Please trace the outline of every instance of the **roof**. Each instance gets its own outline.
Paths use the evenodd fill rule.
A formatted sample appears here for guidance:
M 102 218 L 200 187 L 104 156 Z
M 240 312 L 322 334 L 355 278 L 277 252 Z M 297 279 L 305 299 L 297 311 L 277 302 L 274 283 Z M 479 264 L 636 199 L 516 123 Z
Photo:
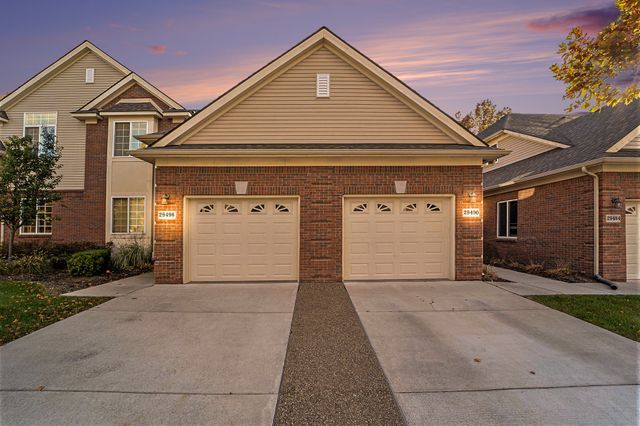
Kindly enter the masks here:
M 510 113 L 503 117 L 495 123 L 477 135 L 485 141 L 502 130 L 507 130 L 566 144 L 569 141 L 563 140 L 557 140 L 549 133 L 555 128 L 580 117 L 580 115 L 548 114 L 532 114 Z
M 640 126 L 640 99 L 628 105 L 620 104 L 615 107 L 606 107 L 599 111 L 576 117 L 559 124 L 555 121 L 550 122 L 551 130 L 546 134 L 554 140 L 561 140 L 571 146 L 564 149 L 554 149 L 532 157 L 484 173 L 484 188 L 490 188 L 518 178 L 529 177 L 597 159 L 621 157 L 630 158 L 640 158 L 640 150 L 623 150 L 616 152 L 606 152 L 615 144 Z
M 260 82 L 265 80 L 280 70 L 285 69 L 301 55 L 324 43 L 329 44 L 365 70 L 371 78 L 384 82 L 390 92 L 394 93 L 401 101 L 406 103 L 416 110 L 433 119 L 434 124 L 441 126 L 465 143 L 478 146 L 487 146 L 483 141 L 463 127 L 459 123 L 379 65 L 358 51 L 325 27 L 321 28 L 226 92 L 183 123 L 175 128 L 159 139 L 152 145 L 165 146 L 178 143 L 180 137 L 197 128 L 225 106 L 239 99 L 258 86 Z
M 145 111 L 158 112 L 157 108 L 152 104 L 148 102 L 133 102 L 131 103 L 118 103 L 106 108 L 101 110 L 101 112 L 132 112 Z
M 57 70 L 73 62 L 82 57 L 86 53 L 90 51 L 92 52 L 120 71 L 124 74 L 132 73 L 130 70 L 103 51 L 87 40 L 86 40 L 65 54 L 53 63 L 28 80 L 12 92 L 8 94 L 0 100 L 0 108 L 6 109 L 7 106 L 17 101 L 27 94 L 31 88 L 36 87 L 40 84 L 56 74 Z
M 488 151 L 500 152 L 497 148 L 455 144 L 413 144 L 391 143 L 334 143 L 330 144 L 322 143 L 286 143 L 250 144 L 230 144 L 194 144 L 188 145 L 188 149 L 192 149 L 196 150 L 203 149 L 228 150 L 284 150 L 350 150 L 354 149 L 365 150 L 442 150 Z M 184 148 L 186 146 L 174 145 L 170 145 L 165 147 L 150 147 L 145 150 L 176 150 Z M 150 136 L 155 134 L 143 135 Z

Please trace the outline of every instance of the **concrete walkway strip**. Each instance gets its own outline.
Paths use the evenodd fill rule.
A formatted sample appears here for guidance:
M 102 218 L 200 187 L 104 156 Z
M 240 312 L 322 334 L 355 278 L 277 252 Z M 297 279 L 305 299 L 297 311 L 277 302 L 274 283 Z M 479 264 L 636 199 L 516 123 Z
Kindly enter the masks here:
M 625 283 L 618 283 L 618 290 L 613 290 L 601 283 L 596 282 L 580 283 L 570 283 L 551 279 L 508 269 L 496 267 L 492 267 L 499 277 L 509 281 L 510 282 L 493 282 L 492 285 L 522 296 L 535 295 L 574 294 L 610 295 L 629 294 L 640 294 L 640 280 L 631 280 Z
M 339 283 L 325 284 L 300 284 L 295 308 L 282 381 L 276 411 L 275 424 L 403 424 L 404 420 L 375 354 L 369 342 L 343 284 Z
M 149 272 L 138 275 L 83 289 L 63 294 L 63 296 L 88 297 L 119 297 L 147 287 L 151 287 L 154 283 L 154 279 L 153 272 Z

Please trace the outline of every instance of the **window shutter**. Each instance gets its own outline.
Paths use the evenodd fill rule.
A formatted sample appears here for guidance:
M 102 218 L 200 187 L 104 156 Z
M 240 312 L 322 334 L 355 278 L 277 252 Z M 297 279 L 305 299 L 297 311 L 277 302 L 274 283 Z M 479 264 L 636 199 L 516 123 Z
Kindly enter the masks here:
M 330 74 L 317 74 L 317 90 L 316 97 L 330 97 Z
M 85 82 L 88 83 L 94 83 L 94 79 L 95 69 L 93 68 L 87 68 L 85 71 Z

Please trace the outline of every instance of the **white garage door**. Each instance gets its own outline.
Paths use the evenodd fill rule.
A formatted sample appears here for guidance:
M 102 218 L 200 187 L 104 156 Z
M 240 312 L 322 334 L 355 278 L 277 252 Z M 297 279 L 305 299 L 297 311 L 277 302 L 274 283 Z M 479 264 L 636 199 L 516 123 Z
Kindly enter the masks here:
M 186 263 L 186 281 L 215 282 L 248 281 L 286 281 L 298 279 L 298 204 L 296 198 L 254 198 L 231 198 L 227 199 L 189 199 L 189 216 L 187 230 L 188 261 Z
M 627 279 L 640 279 L 640 221 L 638 218 L 638 211 L 640 208 L 640 202 L 636 201 L 627 201 L 625 209 L 626 213 L 625 217 L 626 221 L 626 241 L 627 263 Z
M 344 280 L 375 279 L 428 279 L 453 278 L 452 237 L 451 198 L 435 197 L 424 197 L 406 198 L 345 198 L 344 209 Z

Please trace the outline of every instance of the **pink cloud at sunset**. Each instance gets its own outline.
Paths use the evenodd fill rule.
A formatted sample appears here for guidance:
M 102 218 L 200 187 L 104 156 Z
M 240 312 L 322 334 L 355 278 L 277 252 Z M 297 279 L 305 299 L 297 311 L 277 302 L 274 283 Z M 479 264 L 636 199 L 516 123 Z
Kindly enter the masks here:
M 158 55 L 165 54 L 167 50 L 167 46 L 163 44 L 159 44 L 157 45 L 153 45 L 147 46 L 147 47 L 151 53 Z
M 536 31 L 549 31 L 566 32 L 577 26 L 590 33 L 596 33 L 618 17 L 619 13 L 618 9 L 614 5 L 606 7 L 582 10 L 532 21 L 528 25 L 529 28 Z

